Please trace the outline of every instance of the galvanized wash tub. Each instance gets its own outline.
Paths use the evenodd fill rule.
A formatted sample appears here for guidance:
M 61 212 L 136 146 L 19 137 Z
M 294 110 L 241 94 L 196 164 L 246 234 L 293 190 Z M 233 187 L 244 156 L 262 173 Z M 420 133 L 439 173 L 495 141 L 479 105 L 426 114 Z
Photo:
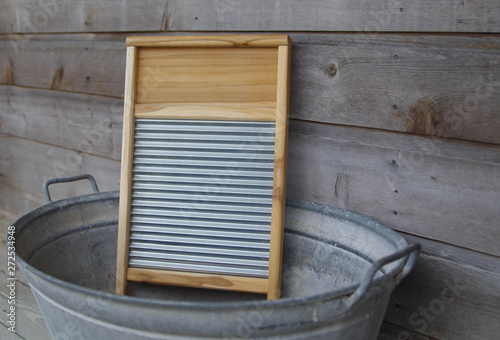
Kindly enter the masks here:
M 412 270 L 418 254 L 419 245 L 408 245 L 404 239 L 389 229 L 365 217 L 343 210 L 307 202 L 287 200 L 283 263 L 282 299 L 269 301 L 260 295 L 142 284 L 132 284 L 132 296 L 120 296 L 113 294 L 115 283 L 115 263 L 119 192 L 103 192 L 61 200 L 42 206 L 21 217 L 15 222 L 16 230 L 17 261 L 29 283 L 54 339 L 164 339 L 221 338 L 356 339 L 376 339 L 392 290 L 398 282 Z M 50 199 L 45 183 L 46 198 Z

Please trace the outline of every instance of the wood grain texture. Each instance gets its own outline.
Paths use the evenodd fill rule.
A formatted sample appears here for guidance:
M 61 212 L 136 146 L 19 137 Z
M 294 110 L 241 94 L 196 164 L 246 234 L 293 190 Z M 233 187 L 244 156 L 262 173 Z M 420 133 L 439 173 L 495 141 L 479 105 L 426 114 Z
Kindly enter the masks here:
M 40 35 L 8 35 L 0 36 L 0 83 L 57 90 L 123 97 L 125 72 L 126 34 L 115 34 L 111 35 L 103 34 L 72 34 L 50 35 L 42 34 Z
M 118 225 L 117 248 L 116 275 L 116 293 L 122 295 L 127 294 L 127 274 L 130 230 L 131 210 L 132 183 L 133 165 L 135 117 L 134 116 L 134 107 L 137 89 L 136 87 L 138 48 L 130 45 L 127 49 L 125 88 L 123 122 L 123 129 L 120 186 L 119 217 Z
M 268 284 L 268 280 L 264 279 L 232 276 L 195 273 L 148 269 L 134 268 L 128 268 L 127 273 L 127 280 L 132 281 L 145 282 L 161 284 L 166 284 L 179 286 L 225 290 L 232 291 L 242 291 L 263 294 L 267 294 Z
M 242 47 L 264 47 L 271 48 L 289 44 L 289 40 L 286 36 L 280 35 L 229 35 L 195 36 L 191 35 L 187 36 L 177 35 L 179 36 L 146 36 L 128 37 L 126 41 L 128 46 L 147 47 L 160 47 L 179 48 L 186 47 L 209 48 Z
M 498 274 L 500 274 L 500 257 L 487 254 L 460 247 L 458 247 L 448 243 L 444 243 L 426 238 L 400 232 L 400 234 L 409 242 L 416 242 L 421 244 L 424 253 L 431 256 L 442 258 L 442 259 L 456 263 L 474 267 L 483 270 Z
M 118 160 L 120 159 L 123 112 L 123 103 L 121 99 L 90 95 L 38 89 L 24 88 L 13 86 L 0 86 L 0 132 L 19 137 L 32 139 L 44 143 Z
M 291 34 L 294 42 L 292 56 L 290 117 L 297 119 L 410 133 L 498 144 L 500 125 L 500 89 L 499 85 L 500 63 L 500 37 L 493 35 L 462 36 L 442 35 L 375 34 L 300 34 Z M 68 91 L 107 95 L 122 97 L 125 66 L 125 34 L 104 35 L 55 35 L 25 36 L 18 41 L 6 37 L 0 38 L 0 82 L 24 86 L 57 89 Z M 155 79 L 153 73 L 146 76 L 153 84 Z
M 118 161 L 68 149 L 27 139 L 0 134 L 0 182 L 20 192 L 20 197 L 25 197 L 36 203 L 42 196 L 42 183 L 50 178 L 71 176 L 85 173 L 89 173 L 94 176 L 101 191 L 118 190 L 119 184 L 120 162 Z M 92 192 L 88 183 L 75 182 L 68 185 L 54 185 L 50 187 L 51 195 L 54 200 L 85 194 Z M 28 211 L 13 211 L 14 216 L 19 216 Z M 31 207 L 32 203 L 26 202 L 27 206 Z
M 287 158 L 288 138 L 288 122 L 290 67 L 290 63 L 291 45 L 278 47 L 278 54 L 277 87 L 276 108 L 276 124 L 275 143 L 273 197 L 272 210 L 269 273 L 268 300 L 280 298 L 281 292 L 282 258 L 285 209 L 286 191 Z
M 413 340 L 413 339 L 418 340 L 422 339 L 423 340 L 439 340 L 439 339 L 428 337 L 410 330 L 391 323 L 384 320 L 381 327 L 380 332 L 377 337 L 377 340 L 398 340 L 402 339 Z
M 136 104 L 134 110 L 135 118 L 154 118 L 189 119 L 229 120 L 255 121 L 276 121 L 276 104 L 272 102 L 255 102 L 253 103 L 199 103 L 147 104 Z
M 140 2 L 132 2 L 117 0 L 112 0 L 103 2 L 95 0 L 76 1 L 62 0 L 53 1 L 21 0 L 22 1 L 3 2 L 0 6 L 0 33 L 18 33 L 65 32 L 144 31 L 163 30 L 166 24 L 165 19 L 165 11 L 168 0 L 153 0 L 146 3 Z
M 306 35 L 292 36 L 294 42 L 292 58 L 291 117 L 305 120 L 371 128 L 499 144 L 500 140 L 500 85 L 500 39 L 494 35 L 477 38 L 458 36 L 400 35 L 346 35 L 333 35 L 315 35 L 309 42 Z
M 332 205 L 361 213 L 397 230 L 494 255 L 499 255 L 498 203 L 500 199 L 500 148 L 496 146 L 477 145 L 473 143 L 456 142 L 358 129 L 293 121 L 290 126 L 289 158 L 287 192 L 290 197 Z
M 400 1 L 374 1 L 369 4 L 359 1 L 342 0 L 333 2 L 324 0 L 309 1 L 307 6 L 297 0 L 284 3 L 261 0 L 251 2 L 240 0 L 158 0 L 150 1 L 146 4 L 124 2 L 116 0 L 103 2 L 88 0 L 79 2 L 22 0 L 0 5 L 0 33 L 82 32 L 153 31 L 342 31 L 363 31 L 378 32 L 387 31 L 406 32 L 410 31 L 431 32 L 498 32 L 500 12 L 499 4 L 493 0 L 478 2 L 471 1 L 445 0 L 437 1 L 430 4 L 423 0 L 419 0 L 408 3 Z
M 477 2 L 470 0 L 441 0 L 430 3 L 424 0 L 404 1 L 381 1 L 339 0 L 335 1 L 319 0 L 308 1 L 307 4 L 299 0 L 280 2 L 274 2 L 263 0 L 250 1 L 240 0 L 170 0 L 167 7 L 168 19 L 168 31 L 214 31 L 218 30 L 229 31 L 356 31 L 379 32 L 387 31 L 402 32 L 499 32 L 500 24 L 500 4 L 494 0 Z
M 12 186 L 6 183 L 0 182 L 0 192 L 2 193 L 0 196 L 0 206 L 3 206 L 2 214 L 9 218 L 13 222 L 18 218 L 24 214 L 44 204 L 45 202 L 43 195 L 41 191 L 33 193 L 26 190 L 32 189 L 34 188 L 25 188 Z
M 500 330 L 500 298 L 498 294 L 500 287 L 500 275 L 468 266 L 459 264 L 428 255 L 421 254 L 414 270 L 393 292 L 386 315 L 386 319 L 397 325 L 410 330 L 410 332 L 401 329 L 398 335 L 400 339 L 408 338 L 413 332 L 439 339 L 469 339 L 474 340 L 495 339 Z
M 227 102 L 231 103 L 244 102 L 276 101 L 276 92 L 277 48 L 151 48 L 145 47 L 139 49 L 138 59 L 137 94 L 136 102 L 140 104 L 163 103 L 178 103 Z

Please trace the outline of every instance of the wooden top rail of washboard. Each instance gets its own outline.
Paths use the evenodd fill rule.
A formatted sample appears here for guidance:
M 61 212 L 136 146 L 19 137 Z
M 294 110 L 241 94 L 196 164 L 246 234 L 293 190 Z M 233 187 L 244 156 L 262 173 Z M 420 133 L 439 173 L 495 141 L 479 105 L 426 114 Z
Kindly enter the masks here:
M 133 281 L 267 294 L 268 299 L 280 298 L 287 148 L 290 58 L 291 42 L 288 36 L 274 35 L 235 35 L 231 36 L 163 36 L 127 38 L 127 49 L 117 262 L 116 294 L 128 294 L 128 281 Z

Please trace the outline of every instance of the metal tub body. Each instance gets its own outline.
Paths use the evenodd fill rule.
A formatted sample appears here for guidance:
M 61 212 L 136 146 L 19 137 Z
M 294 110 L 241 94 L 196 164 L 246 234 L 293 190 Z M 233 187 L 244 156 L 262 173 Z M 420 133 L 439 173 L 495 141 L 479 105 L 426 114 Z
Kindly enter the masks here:
M 413 268 L 418 251 L 418 246 L 408 246 L 404 239 L 392 231 L 365 217 L 343 210 L 307 202 L 288 200 L 286 210 L 282 285 L 282 299 L 267 301 L 265 296 L 243 293 L 154 285 L 139 283 L 132 284 L 130 296 L 114 295 L 119 192 L 106 192 L 71 198 L 47 204 L 19 218 L 16 222 L 17 261 L 29 283 L 54 339 L 178 339 L 209 338 L 368 339 L 376 339 L 391 293 L 396 284 Z

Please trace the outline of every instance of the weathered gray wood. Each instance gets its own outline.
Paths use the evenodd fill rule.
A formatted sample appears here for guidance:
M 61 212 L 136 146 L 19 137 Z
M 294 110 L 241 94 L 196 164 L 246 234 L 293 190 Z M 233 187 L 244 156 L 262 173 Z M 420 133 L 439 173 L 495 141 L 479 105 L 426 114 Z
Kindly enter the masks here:
M 165 28 L 165 11 L 167 0 L 133 1 L 111 0 L 106 1 L 90 0 L 81 1 L 59 0 L 18 0 L 14 1 L 3 1 L 0 5 L 0 33 L 29 33 L 52 32 L 89 32 L 112 31 L 159 31 Z
M 0 86 L 0 132 L 37 141 L 87 153 L 119 160 L 121 153 L 122 126 L 123 116 L 123 103 L 121 99 L 74 93 L 47 90 L 23 88 L 12 86 Z
M 382 324 L 379 335 L 378 334 L 377 340 L 437 340 L 439 339 L 429 337 L 425 335 L 417 333 L 386 321 L 385 320 Z
M 477 39 L 461 36 L 358 35 L 341 35 L 293 35 L 291 102 L 291 117 L 305 120 L 357 126 L 492 143 L 500 144 L 500 89 L 498 85 L 500 72 L 500 38 L 485 36 Z
M 15 137 L 0 135 L 0 157 L 1 161 L 0 166 L 0 182 L 16 188 L 21 192 L 36 195 L 41 194 L 43 182 L 50 178 L 71 176 L 86 173 L 92 174 L 95 178 L 101 191 L 118 190 L 119 186 L 119 180 L 120 162 L 118 161 L 64 148 Z M 92 192 L 90 185 L 86 180 L 74 183 L 66 184 L 57 184 L 50 187 L 53 200 L 80 195 Z M 16 212 L 18 215 L 26 211 Z
M 500 257 L 494 256 L 487 254 L 470 250 L 465 248 L 455 246 L 451 244 L 447 244 L 405 233 L 399 233 L 409 242 L 416 242 L 422 244 L 422 252 L 428 255 L 435 256 L 457 263 L 471 266 L 494 273 L 500 274 Z
M 288 1 L 242 0 L 170 0 L 167 7 L 168 30 L 193 31 L 358 31 L 379 32 L 383 31 L 416 32 L 500 32 L 500 4 L 496 0 L 480 1 L 441 0 L 430 3 L 424 0 L 404 1 L 395 0 L 391 1 L 381 0 L 367 2 L 358 0 L 339 0 L 335 1 L 321 0 L 304 1 L 296 0 Z
M 287 196 L 336 206 L 359 212 L 397 230 L 498 256 L 500 252 L 498 245 L 500 234 L 498 227 L 498 203 L 500 199 L 500 147 L 470 143 L 446 141 L 359 129 L 292 121 L 290 125 Z
M 10 223 L 12 223 L 24 214 L 44 204 L 43 196 L 40 189 L 36 193 L 32 193 L 23 188 L 18 188 L 5 183 L 0 182 L 0 205 L 2 209 L 1 213 L 10 219 Z M 0 154 L 4 154 L 3 153 L 0 147 Z
M 372 128 L 466 140 L 500 144 L 500 89 L 498 85 L 500 70 L 500 38 L 496 36 L 446 36 L 383 34 L 377 35 L 355 34 L 293 34 L 290 116 L 298 119 Z M 125 35 L 80 35 L 45 35 L 24 37 L 17 42 L 6 36 L 0 39 L 0 83 L 122 97 L 124 85 Z
M 0 83 L 31 87 L 123 97 L 125 74 L 126 34 L 116 34 L 112 35 L 102 34 L 78 34 L 74 35 L 64 34 L 62 35 L 10 35 L 0 36 Z
M 421 255 L 413 272 L 394 290 L 385 318 L 390 322 L 419 333 L 438 339 L 469 339 L 473 340 L 496 339 L 500 333 L 500 275 L 468 266 L 459 264 L 428 255 Z M 402 330 L 398 335 L 400 339 L 409 339 L 408 335 Z
M 8 329 L 7 325 L 4 325 L 1 320 L 0 323 L 0 338 L 4 339 L 13 340 L 21 340 L 24 338 L 21 338 L 18 334 L 10 332 Z
M 445 0 L 435 1 L 430 5 L 427 1 L 417 0 L 410 3 L 402 1 L 371 1 L 368 7 L 367 2 L 341 0 L 337 1 L 313 0 L 305 4 L 298 0 L 283 2 L 228 0 L 156 0 L 145 3 L 139 2 L 108 1 L 104 2 L 90 0 L 77 2 L 65 0 L 22 0 L 0 4 L 0 33 L 80 32 L 153 31 L 167 30 L 172 31 L 352 31 L 374 32 L 391 31 L 405 32 L 409 31 L 432 32 L 498 32 L 500 11 L 499 3 L 492 0 L 479 2 L 471 1 Z
M 4 339 L 49 339 L 51 338 L 42 315 L 39 309 L 28 285 L 25 279 L 17 268 L 15 277 L 18 278 L 15 285 L 15 293 L 16 333 L 11 333 L 1 325 L 6 325 L 7 317 L 6 313 L 2 313 L 0 321 L 0 336 Z M 2 283 L 0 286 L 0 310 L 4 311 L 9 310 L 10 306 L 7 299 L 10 289 L 7 285 L 7 276 L 7 247 L 4 241 L 6 237 L 7 228 L 10 224 L 9 218 L 0 217 L 0 238 L 3 242 L 0 242 L 0 256 L 1 262 L 0 274 L 2 277 Z

